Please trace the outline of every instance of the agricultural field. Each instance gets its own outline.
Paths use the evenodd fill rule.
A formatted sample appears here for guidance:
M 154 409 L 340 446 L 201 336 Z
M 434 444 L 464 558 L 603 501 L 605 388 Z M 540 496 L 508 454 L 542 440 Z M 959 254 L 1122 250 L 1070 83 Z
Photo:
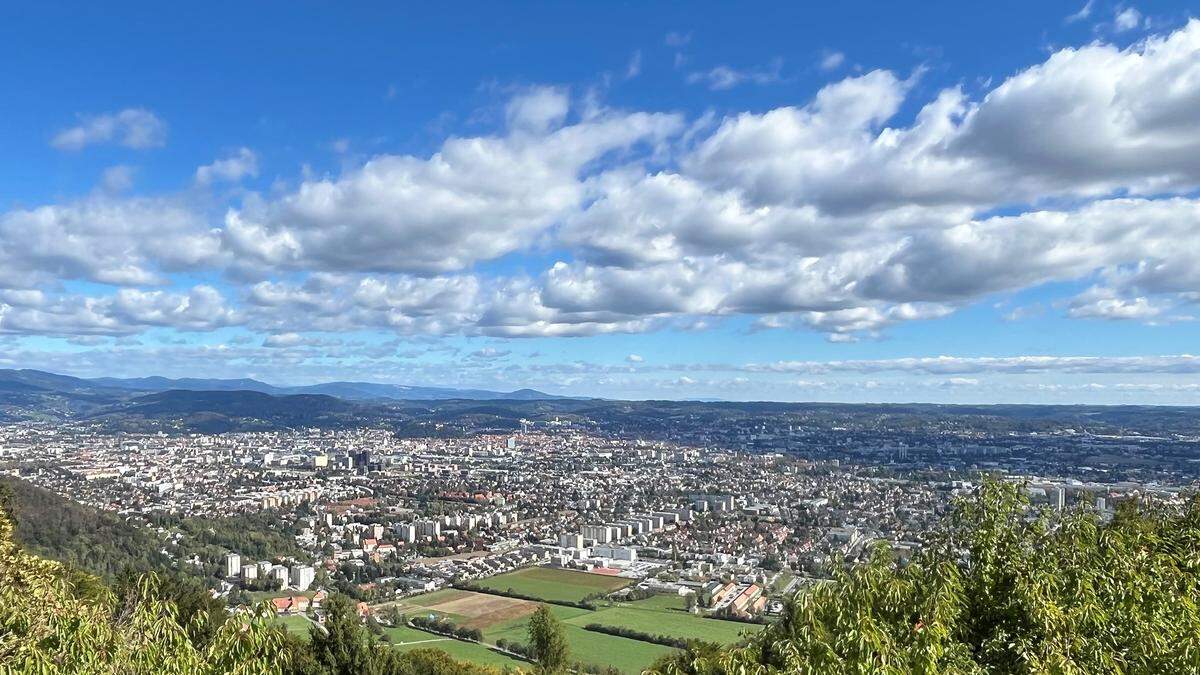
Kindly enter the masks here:
M 405 599 L 394 604 L 399 611 L 409 616 L 436 616 L 450 620 L 460 627 L 475 628 L 486 631 L 490 627 L 521 619 L 530 615 L 537 609 L 538 603 L 529 601 L 461 590 L 449 589 Z
M 625 587 L 633 583 L 630 579 L 555 568 L 533 567 L 526 568 L 484 579 L 477 582 L 480 587 L 498 591 L 509 591 L 550 601 L 569 602 L 578 602 L 595 593 L 608 593 Z
M 585 626 L 592 623 L 626 628 L 651 634 L 700 639 L 728 644 L 740 641 L 743 632 L 761 630 L 759 626 L 705 618 L 688 613 L 682 597 L 661 595 L 638 601 L 601 604 L 596 611 L 551 604 L 548 608 L 562 621 L 570 647 L 572 660 L 602 666 L 610 665 L 628 673 L 638 673 L 661 656 L 673 652 L 669 647 L 585 630 Z M 528 643 L 528 619 L 538 606 L 536 602 L 454 589 L 448 589 L 404 599 L 394 605 L 408 616 L 437 616 L 453 621 L 456 625 L 481 629 L 486 642 L 493 644 L 500 639 Z M 389 630 L 389 636 L 404 649 L 427 647 L 443 649 L 459 658 L 501 666 L 496 660 L 508 658 L 484 648 L 453 640 L 443 641 L 428 633 L 404 627 Z M 545 570 L 559 574 L 530 578 L 528 571 L 517 578 L 524 588 L 518 592 L 567 597 L 560 587 L 562 583 L 577 582 L 569 599 L 580 598 L 603 587 L 594 584 L 580 591 L 577 581 L 595 576 L 598 581 L 613 582 L 613 578 L 556 570 Z M 513 582 L 501 581 L 515 588 Z

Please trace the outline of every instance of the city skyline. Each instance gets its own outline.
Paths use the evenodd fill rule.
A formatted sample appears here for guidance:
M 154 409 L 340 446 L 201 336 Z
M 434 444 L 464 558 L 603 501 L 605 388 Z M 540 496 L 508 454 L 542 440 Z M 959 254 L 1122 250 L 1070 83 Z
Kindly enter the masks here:
M 633 399 L 1200 404 L 1200 327 L 1200 26 L 1183 2 L 1104 3 L 793 8 L 663 5 L 647 7 L 300 8 L 273 5 L 144 11 L 138 7 L 0 9 L 0 41 L 8 67 L 0 79 L 11 96 L 0 125 L 0 368 L 32 368 L 79 376 L 251 377 L 282 386 L 346 380 Z

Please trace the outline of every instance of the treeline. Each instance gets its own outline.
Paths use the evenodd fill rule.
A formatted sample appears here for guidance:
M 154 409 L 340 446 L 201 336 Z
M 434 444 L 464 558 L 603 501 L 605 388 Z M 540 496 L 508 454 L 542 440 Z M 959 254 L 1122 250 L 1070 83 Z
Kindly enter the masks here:
M 454 637 L 463 640 L 478 642 L 483 642 L 483 632 L 477 628 L 460 627 L 451 621 L 443 618 L 431 617 L 414 617 L 408 620 L 412 626 L 424 630 Z
M 755 615 L 747 616 L 733 613 L 731 610 L 720 614 L 706 614 L 702 618 L 756 625 L 764 625 L 770 623 L 763 615 Z
M 597 623 L 589 623 L 583 628 L 589 631 L 646 642 L 682 649 L 688 646 L 689 640 L 672 636 L 652 634 L 624 627 L 610 626 Z
M 593 600 L 604 597 L 604 594 L 592 594 L 579 601 L 550 600 L 518 592 L 511 588 L 502 590 L 484 587 L 475 584 L 463 582 L 458 582 L 451 585 L 457 589 L 541 603 L 551 604 L 588 610 L 595 611 L 597 607 Z

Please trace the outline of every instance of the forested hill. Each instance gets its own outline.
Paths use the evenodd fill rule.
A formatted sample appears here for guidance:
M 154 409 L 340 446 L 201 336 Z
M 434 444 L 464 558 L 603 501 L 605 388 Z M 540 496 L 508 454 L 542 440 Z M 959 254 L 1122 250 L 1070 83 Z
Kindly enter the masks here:
M 354 673 L 381 675 L 499 675 L 497 669 L 457 662 L 442 651 L 421 648 L 403 653 L 377 641 L 360 621 L 353 602 L 340 595 L 331 595 L 324 604 L 326 630 L 311 632 L 307 641 L 289 635 L 262 606 L 256 612 L 231 614 L 201 593 L 181 593 L 149 575 L 124 586 L 110 587 L 61 563 L 32 554 L 13 539 L 13 526 L 7 512 L 0 508 L 0 673 L 23 673 L 111 675 L 340 675 Z
M 15 521 L 15 539 L 26 549 L 39 555 L 64 562 L 102 577 L 111 578 L 125 569 L 167 569 L 171 565 L 169 558 L 160 551 L 163 547 L 159 538 L 148 528 L 130 523 L 117 514 L 81 505 L 42 488 L 20 480 L 5 477 L 0 479 L 0 505 L 10 513 Z
M 220 568 L 220 562 L 226 552 L 236 551 L 257 559 L 304 556 L 288 532 L 279 530 L 278 523 L 265 514 L 246 514 L 224 518 L 185 518 L 159 514 L 129 519 L 118 514 L 82 505 L 24 481 L 0 476 L 0 502 L 15 521 L 15 538 L 18 543 L 36 554 L 59 561 L 109 580 L 128 570 L 179 573 L 194 577 L 212 577 Z M 198 559 L 200 564 L 183 565 L 178 561 Z

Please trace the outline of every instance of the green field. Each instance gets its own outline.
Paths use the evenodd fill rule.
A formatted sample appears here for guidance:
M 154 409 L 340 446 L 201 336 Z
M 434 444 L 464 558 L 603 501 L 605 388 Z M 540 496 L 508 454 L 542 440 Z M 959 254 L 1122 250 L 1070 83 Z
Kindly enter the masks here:
M 626 673 L 639 673 L 661 656 L 675 651 L 668 647 L 584 630 L 581 626 L 590 623 L 589 619 L 595 613 L 580 609 L 550 605 L 551 611 L 564 622 L 564 631 L 570 647 L 570 660 L 602 666 L 613 666 Z M 501 638 L 528 644 L 528 620 L 522 619 L 485 631 L 485 639 L 493 643 Z
M 433 615 L 446 618 L 458 624 L 465 623 L 466 617 L 458 614 L 431 609 L 432 607 L 457 598 L 466 596 L 470 592 L 453 589 L 445 589 L 404 599 L 394 603 L 386 603 L 382 606 L 395 605 L 399 611 L 410 616 L 422 616 Z
M 611 606 L 603 607 L 585 617 L 573 619 L 569 622 L 584 625 L 591 623 L 626 628 L 654 635 L 663 635 L 681 638 L 693 638 L 725 644 L 739 642 L 742 632 L 762 630 L 760 626 L 731 621 L 705 618 L 688 613 L 683 608 L 683 600 L 677 596 L 657 596 L 651 599 L 626 603 L 615 603 Z
M 573 661 L 602 666 L 613 666 L 626 673 L 638 673 L 660 657 L 673 651 L 670 647 L 584 630 L 591 623 L 630 629 L 656 635 L 700 639 L 727 644 L 738 642 L 743 632 L 761 630 L 759 626 L 705 618 L 685 612 L 685 600 L 680 596 L 658 595 L 644 600 L 603 604 L 595 611 L 553 604 L 546 605 L 563 622 Z M 502 639 L 528 644 L 528 618 L 537 603 L 454 589 L 448 589 L 404 599 L 395 605 L 409 616 L 432 614 L 444 617 L 460 625 L 470 625 L 481 629 L 488 644 Z M 553 569 L 533 568 L 504 576 L 512 579 L 490 584 L 495 588 L 524 586 L 519 592 L 557 598 L 576 599 L 605 588 L 596 582 L 613 582 L 612 578 Z M 411 628 L 395 628 L 388 631 L 393 643 L 404 643 L 401 649 L 430 648 L 442 649 L 459 658 L 483 664 L 503 665 L 495 660 L 507 658 L 483 648 L 453 640 L 426 642 L 437 637 Z
M 431 640 L 438 640 L 439 636 L 430 633 L 406 626 L 394 626 L 396 627 L 385 628 L 384 632 L 389 642 L 397 646 L 405 645 L 410 643 L 427 642 Z
M 385 629 L 385 633 L 396 649 L 407 651 L 418 649 L 436 649 L 442 651 L 459 660 L 483 665 L 519 667 L 529 668 L 530 664 L 507 656 L 478 644 L 443 637 L 408 627 L 399 626 L 393 628 Z
M 781 593 L 795 577 L 795 574 L 789 570 L 783 570 L 776 578 L 770 589 L 772 593 Z
M 589 595 L 600 592 L 607 593 L 630 585 L 632 581 L 628 579 L 555 568 L 534 567 L 526 568 L 480 580 L 476 583 L 482 588 L 500 591 L 509 591 L 549 601 L 570 602 L 579 602 Z
M 310 629 L 314 624 L 305 617 L 298 615 L 275 616 L 274 621 L 284 626 L 287 631 L 304 639 L 308 639 Z

